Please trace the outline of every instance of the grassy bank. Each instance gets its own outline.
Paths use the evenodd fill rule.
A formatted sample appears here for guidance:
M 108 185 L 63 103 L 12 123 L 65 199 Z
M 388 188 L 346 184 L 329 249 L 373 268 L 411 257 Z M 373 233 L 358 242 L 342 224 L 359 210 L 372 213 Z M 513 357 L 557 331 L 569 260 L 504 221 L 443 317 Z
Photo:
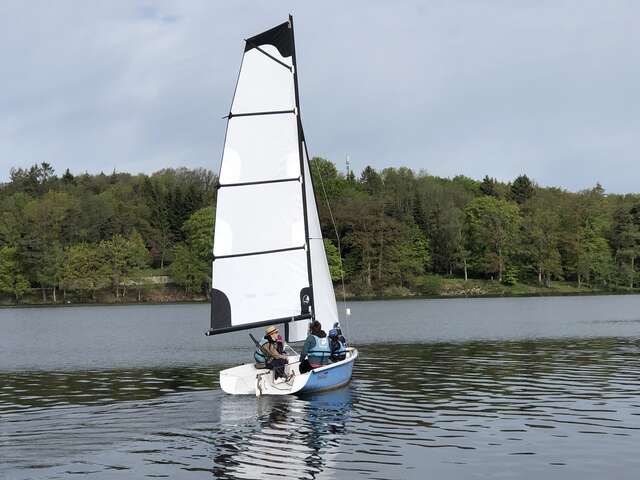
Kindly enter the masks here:
M 92 295 L 77 292 L 57 293 L 55 303 L 49 289 L 44 297 L 40 289 L 33 289 L 17 302 L 12 297 L 0 296 L 0 307 L 52 305 L 61 306 L 86 305 L 110 305 L 143 304 L 186 303 L 204 302 L 208 300 L 204 293 L 186 293 L 183 288 L 170 284 L 163 285 L 146 285 L 142 288 L 130 288 L 124 291 L 120 291 L 117 299 L 111 289 L 102 289 L 95 291 Z
M 518 283 L 511 285 L 506 285 L 496 281 L 480 279 L 470 279 L 466 281 L 462 278 L 455 278 L 436 276 L 431 276 L 427 286 L 415 292 L 402 287 L 386 287 L 382 292 L 369 294 L 356 293 L 347 291 L 347 297 L 354 300 L 397 298 L 441 298 L 506 297 L 549 296 L 590 295 L 615 294 L 640 294 L 640 289 L 591 287 L 587 285 L 580 286 L 572 282 L 553 282 L 549 287 L 536 284 Z
M 496 297 L 553 296 L 619 294 L 640 294 L 640 289 L 619 288 L 594 288 L 587 285 L 579 286 L 571 282 L 553 282 L 550 287 L 535 284 L 519 283 L 512 285 L 506 285 L 496 281 L 480 279 L 465 279 L 437 276 L 430 276 L 418 292 L 399 286 L 389 286 L 377 292 L 364 293 L 352 291 L 347 285 L 347 298 L 354 300 L 390 299 L 409 298 L 453 298 Z M 129 288 L 117 298 L 111 289 L 98 290 L 92 296 L 75 292 L 69 292 L 64 296 L 59 292 L 55 303 L 49 291 L 44 296 L 41 290 L 33 289 L 17 303 L 14 298 L 6 296 L 0 297 L 0 307 L 21 306 L 56 305 L 60 306 L 89 305 L 159 304 L 170 303 L 199 303 L 209 301 L 205 293 L 188 293 L 176 285 L 169 283 L 162 285 L 147 285 L 143 288 Z M 342 298 L 342 288 L 336 288 L 336 298 Z

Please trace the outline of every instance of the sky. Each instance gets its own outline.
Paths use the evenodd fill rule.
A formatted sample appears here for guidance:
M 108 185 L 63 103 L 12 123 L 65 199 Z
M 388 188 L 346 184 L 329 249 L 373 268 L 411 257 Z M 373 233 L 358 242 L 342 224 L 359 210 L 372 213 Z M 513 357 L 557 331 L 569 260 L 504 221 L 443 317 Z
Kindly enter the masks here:
M 302 117 L 311 154 L 333 160 L 342 171 L 347 154 L 356 173 L 369 164 L 377 169 L 405 166 L 439 176 L 465 175 L 479 180 L 487 175 L 507 182 L 524 173 L 542 186 L 556 186 L 574 191 L 592 187 L 599 181 L 609 193 L 640 193 L 640 1 L 557 0 L 329 1 L 318 2 L 282 1 L 39 1 L 3 0 L 0 6 L 0 182 L 8 181 L 10 169 L 48 161 L 60 175 L 68 167 L 72 173 L 125 171 L 150 173 L 168 167 L 219 169 L 225 123 L 246 38 L 285 21 L 289 12 L 294 15 Z

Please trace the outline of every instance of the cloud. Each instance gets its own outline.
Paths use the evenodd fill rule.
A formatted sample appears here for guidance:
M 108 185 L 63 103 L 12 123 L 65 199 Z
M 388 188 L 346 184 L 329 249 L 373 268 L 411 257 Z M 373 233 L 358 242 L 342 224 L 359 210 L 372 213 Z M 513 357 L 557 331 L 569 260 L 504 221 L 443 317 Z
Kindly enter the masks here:
M 0 98 L 0 181 L 7 179 L 9 168 L 47 160 L 58 170 L 151 172 L 169 166 L 218 168 L 225 124 L 221 118 L 228 110 L 242 51 L 242 40 L 284 20 L 290 11 L 295 17 L 303 121 L 312 152 L 342 163 L 347 152 L 355 169 L 404 165 L 444 176 L 463 174 L 480 179 L 486 174 L 508 181 L 524 171 L 543 185 L 556 185 L 575 190 L 589 187 L 600 181 L 610 192 L 638 191 L 639 165 L 640 73 L 638 29 L 634 26 L 640 7 L 634 2 L 609 4 L 589 1 L 520 2 L 478 1 L 387 2 L 363 0 L 346 4 L 335 1 L 302 5 L 298 2 L 110 2 L 86 4 L 76 2 L 6 3 L 0 6 L 0 76 L 3 80 Z

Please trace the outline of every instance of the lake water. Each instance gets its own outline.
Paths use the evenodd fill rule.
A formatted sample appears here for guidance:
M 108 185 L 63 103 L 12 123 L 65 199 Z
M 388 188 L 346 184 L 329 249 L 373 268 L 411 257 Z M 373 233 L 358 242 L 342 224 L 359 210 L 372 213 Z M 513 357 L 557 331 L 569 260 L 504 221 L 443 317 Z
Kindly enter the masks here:
M 423 479 L 499 478 L 514 479 L 640 479 L 640 296 L 583 297 L 502 299 L 418 300 L 351 303 L 353 314 L 345 329 L 361 353 L 350 385 L 337 391 L 303 398 L 236 397 L 223 394 L 218 387 L 218 370 L 251 360 L 252 347 L 245 332 L 207 338 L 202 334 L 208 327 L 207 305 L 0 309 L 0 479 L 69 478 L 121 479 L 140 478 Z

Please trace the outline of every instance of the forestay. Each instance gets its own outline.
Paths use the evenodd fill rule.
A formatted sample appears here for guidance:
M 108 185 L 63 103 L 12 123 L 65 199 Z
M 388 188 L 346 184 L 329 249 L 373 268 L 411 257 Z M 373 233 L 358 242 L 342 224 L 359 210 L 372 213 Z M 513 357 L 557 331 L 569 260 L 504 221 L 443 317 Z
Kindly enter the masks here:
M 315 316 L 326 330 L 338 319 L 332 284 L 329 276 L 299 113 L 292 24 L 288 22 L 247 40 L 243 59 L 229 116 L 219 180 L 213 252 L 211 334 L 280 322 L 290 322 L 290 341 L 300 340 L 306 336 L 309 319 Z

